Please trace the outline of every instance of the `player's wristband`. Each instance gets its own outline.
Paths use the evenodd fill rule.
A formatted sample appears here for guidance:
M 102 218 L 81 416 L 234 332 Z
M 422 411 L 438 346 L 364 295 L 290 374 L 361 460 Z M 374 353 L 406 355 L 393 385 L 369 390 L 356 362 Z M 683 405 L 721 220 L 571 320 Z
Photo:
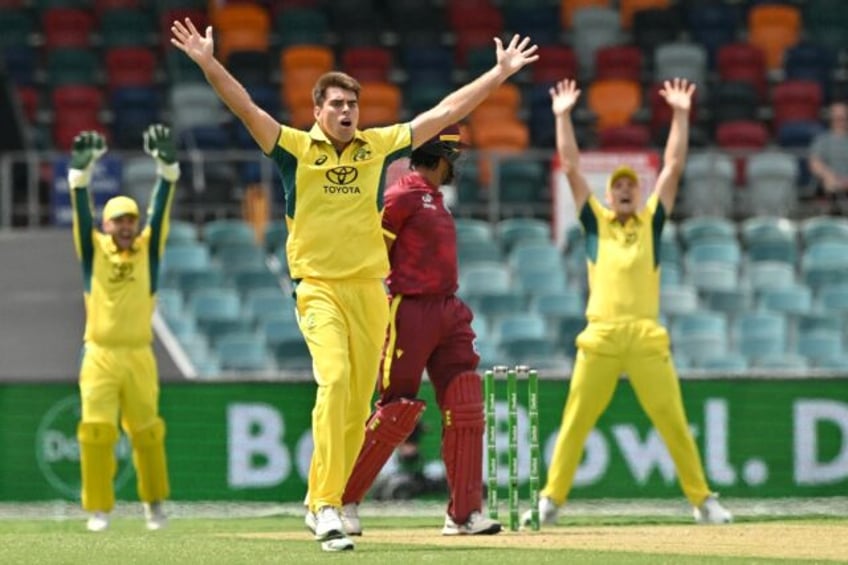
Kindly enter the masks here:
M 68 181 L 71 189 L 75 189 L 89 186 L 91 179 L 92 167 L 88 167 L 85 169 L 68 169 Z
M 178 162 L 176 162 L 169 164 L 157 159 L 157 173 L 166 180 L 172 183 L 178 180 L 180 176 L 180 167 Z

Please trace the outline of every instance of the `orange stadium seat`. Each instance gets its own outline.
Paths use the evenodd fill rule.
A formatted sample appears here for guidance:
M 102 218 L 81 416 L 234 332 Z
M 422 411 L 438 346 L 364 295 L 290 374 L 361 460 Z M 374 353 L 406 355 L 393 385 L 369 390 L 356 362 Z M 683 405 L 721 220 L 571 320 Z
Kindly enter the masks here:
M 749 12 L 748 33 L 750 42 L 762 49 L 765 54 L 768 69 L 775 70 L 782 67 L 784 51 L 799 41 L 801 32 L 801 13 L 799 9 L 793 6 L 785 5 L 760 4 L 752 7 Z
M 46 49 L 51 50 L 58 48 L 73 47 L 86 48 L 90 46 L 90 36 L 94 26 L 94 18 L 90 11 L 73 8 L 57 8 L 46 9 L 42 14 L 42 28 L 44 36 L 44 44 Z
M 569 30 L 572 28 L 574 12 L 587 7 L 596 7 L 607 8 L 611 7 L 611 0 L 561 0 L 560 9 L 562 27 Z
M 623 125 L 629 123 L 634 113 L 642 106 L 642 95 L 639 83 L 625 80 L 610 79 L 597 81 L 590 83 L 587 100 L 589 109 L 597 116 L 597 127 L 601 129 L 612 126 Z
M 360 96 L 360 124 L 363 128 L 367 127 L 388 125 L 396 123 L 400 120 L 400 114 L 402 103 L 402 97 L 400 88 L 393 84 L 386 82 L 367 82 L 362 84 L 362 88 Z
M 527 125 L 515 118 L 513 119 L 499 119 L 490 122 L 473 124 L 470 131 L 472 144 L 476 149 L 483 151 L 493 151 L 514 153 L 527 149 L 529 145 L 529 129 Z M 483 156 L 478 160 L 479 179 L 482 186 L 488 186 L 492 173 L 492 165 L 489 158 Z
M 488 124 L 500 120 L 518 119 L 518 114 L 521 107 L 521 93 L 519 87 L 512 83 L 504 83 L 497 89 L 473 111 L 470 117 L 470 121 L 472 129 L 476 124 Z
M 664 9 L 669 7 L 671 3 L 670 0 L 619 0 L 619 6 L 621 21 L 621 25 L 623 29 L 629 29 L 632 27 L 634 14 L 638 11 L 649 9 Z
M 211 18 L 218 34 L 216 44 L 220 58 L 225 61 L 230 52 L 238 50 L 267 50 L 270 43 L 270 35 L 271 21 L 268 12 L 258 4 L 238 3 L 227 4 L 217 8 Z
M 279 66 L 281 74 L 283 102 L 291 108 L 298 105 L 295 101 L 305 93 L 309 95 L 310 107 L 312 106 L 311 97 L 311 90 L 318 78 L 323 74 L 334 69 L 334 57 L 333 52 L 329 47 L 314 45 L 297 45 L 281 49 Z

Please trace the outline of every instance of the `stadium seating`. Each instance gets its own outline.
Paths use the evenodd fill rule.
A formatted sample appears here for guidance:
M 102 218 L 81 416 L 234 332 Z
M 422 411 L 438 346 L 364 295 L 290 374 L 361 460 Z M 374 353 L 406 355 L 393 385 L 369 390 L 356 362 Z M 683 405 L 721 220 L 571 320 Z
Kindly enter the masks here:
M 573 12 L 572 21 L 572 45 L 577 55 L 581 75 L 586 78 L 594 77 L 595 52 L 601 47 L 621 44 L 624 39 L 620 24 L 620 18 L 618 12 L 613 8 L 597 6 L 581 7 Z
M 587 98 L 587 105 L 596 118 L 596 126 L 600 129 L 628 124 L 637 110 L 642 106 L 642 90 L 638 82 L 618 79 L 593 80 L 588 89 Z
M 651 8 L 638 10 L 633 15 L 633 23 L 631 31 L 633 38 L 633 43 L 644 53 L 649 54 L 653 53 L 657 46 L 662 44 L 676 41 L 679 37 L 681 26 L 679 11 L 675 6 L 668 8 Z
M 784 4 L 758 4 L 751 7 L 748 13 L 748 27 L 749 41 L 762 49 L 765 54 L 767 67 L 772 70 L 781 68 L 784 50 L 797 43 L 800 37 L 801 29 L 801 12 L 797 7 Z
M 728 328 L 726 316 L 718 312 L 698 311 L 676 315 L 671 326 L 671 334 L 673 347 L 675 354 L 681 353 L 691 360 L 697 365 L 706 359 L 721 355 L 728 350 Z

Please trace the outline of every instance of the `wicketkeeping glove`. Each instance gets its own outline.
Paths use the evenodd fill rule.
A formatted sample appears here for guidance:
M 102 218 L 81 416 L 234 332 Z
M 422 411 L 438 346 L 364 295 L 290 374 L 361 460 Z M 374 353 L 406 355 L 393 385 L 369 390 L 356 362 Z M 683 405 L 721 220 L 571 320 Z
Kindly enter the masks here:
M 176 181 L 179 177 L 180 173 L 179 164 L 176 158 L 176 149 L 170 128 L 160 124 L 154 124 L 149 126 L 143 135 L 144 145 L 143 143 L 144 151 L 155 159 L 157 163 L 157 170 L 158 174 L 170 182 Z
M 73 188 L 85 187 L 90 184 L 92 173 L 96 162 L 107 150 L 105 138 L 99 133 L 95 131 L 82 131 L 73 139 L 68 175 L 69 185 Z

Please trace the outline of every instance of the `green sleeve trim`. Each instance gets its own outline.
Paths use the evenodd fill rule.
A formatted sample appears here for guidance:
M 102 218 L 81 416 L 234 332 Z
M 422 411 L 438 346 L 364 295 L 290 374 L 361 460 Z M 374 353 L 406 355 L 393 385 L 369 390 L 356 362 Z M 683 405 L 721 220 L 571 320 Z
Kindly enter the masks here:
M 297 156 L 287 151 L 277 144 L 268 156 L 276 163 L 282 182 L 286 206 L 286 215 L 290 218 L 294 218 L 296 207 L 296 177 L 298 162 Z
M 169 229 L 169 216 L 174 193 L 175 183 L 171 183 L 160 177 L 155 185 L 148 212 L 148 225 L 151 234 L 149 242 L 149 267 L 151 295 L 155 294 L 157 290 L 161 256 L 164 252 L 164 247 Z
M 408 157 L 412 153 L 411 144 L 388 154 L 385 159 L 381 172 L 378 184 L 377 197 L 377 210 L 382 211 L 384 207 L 384 193 L 386 188 L 385 183 L 387 171 L 391 164 L 404 157 Z
M 654 265 L 655 269 L 659 267 L 661 257 L 662 233 L 666 220 L 666 212 L 662 203 L 662 201 L 658 201 L 657 206 L 652 218 L 653 251 L 654 253 Z
M 597 263 L 598 255 L 599 239 L 598 220 L 590 204 L 588 198 L 580 213 L 580 221 L 584 229 L 585 235 L 585 248 L 587 259 L 593 263 Z
M 71 189 L 71 195 L 73 214 L 73 229 L 74 241 L 81 264 L 84 288 L 86 293 L 90 292 L 93 267 L 94 248 L 93 243 L 93 217 L 88 189 L 81 186 L 81 188 Z

